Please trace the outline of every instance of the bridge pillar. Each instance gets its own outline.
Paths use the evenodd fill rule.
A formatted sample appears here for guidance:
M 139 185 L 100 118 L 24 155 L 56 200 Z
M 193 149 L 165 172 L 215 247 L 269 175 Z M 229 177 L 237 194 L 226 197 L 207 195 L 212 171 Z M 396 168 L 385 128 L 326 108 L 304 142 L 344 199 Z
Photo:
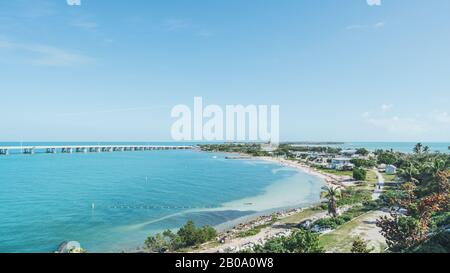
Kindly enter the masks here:
M 87 148 L 83 147 L 78 147 L 77 149 L 76 147 L 76 152 L 79 153 L 87 153 Z
M 56 154 L 54 153 L 56 153 L 56 149 L 54 148 L 47 148 L 46 153 Z
M 69 153 L 69 154 L 73 153 L 73 148 L 62 148 L 62 153 Z
M 25 148 L 23 151 L 24 154 L 34 154 L 34 148 Z
M 0 149 L 0 155 L 8 155 L 9 153 L 8 149 Z

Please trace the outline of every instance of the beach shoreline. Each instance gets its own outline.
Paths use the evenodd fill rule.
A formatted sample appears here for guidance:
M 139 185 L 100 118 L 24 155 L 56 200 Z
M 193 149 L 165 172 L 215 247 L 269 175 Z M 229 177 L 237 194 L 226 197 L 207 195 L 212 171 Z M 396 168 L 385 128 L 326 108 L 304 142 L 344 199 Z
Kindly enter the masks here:
M 281 220 L 285 219 L 294 215 L 299 214 L 307 210 L 313 210 L 321 205 L 319 201 L 318 203 L 305 206 L 300 205 L 289 208 L 274 208 L 270 213 L 266 212 L 232 220 L 216 226 L 216 228 L 220 226 L 227 226 L 226 228 L 222 228 L 218 236 L 219 245 L 209 247 L 204 245 L 193 252 L 208 253 L 234 251 L 238 251 L 258 244 L 262 244 L 271 238 L 290 235 L 291 229 L 287 228 L 273 228 L 273 219 L 276 219 L 277 223 Z M 341 188 L 346 186 L 342 183 L 345 179 L 335 175 L 323 173 L 304 164 L 290 160 L 282 158 L 249 156 L 248 154 L 240 153 L 229 153 L 237 156 L 229 160 L 256 160 L 270 162 L 281 166 L 295 169 L 307 174 L 317 177 L 324 181 L 326 185 Z M 239 234 L 261 226 L 264 226 L 259 233 L 253 236 L 239 238 Z M 326 217 L 327 213 L 321 211 L 310 219 L 316 219 Z M 230 223 L 234 223 L 232 226 Z
M 219 233 L 219 241 L 223 240 L 226 241 L 231 240 L 233 245 L 239 245 L 244 244 L 242 241 L 246 242 L 245 244 L 253 244 L 260 243 L 270 238 L 281 235 L 286 235 L 289 230 L 274 230 L 267 226 L 267 230 L 254 238 L 236 238 L 236 234 L 253 228 L 257 226 L 264 225 L 271 222 L 274 216 L 279 220 L 319 206 L 321 202 L 319 201 L 314 203 L 299 203 L 282 207 L 273 207 L 268 209 L 257 211 L 253 214 L 248 215 L 227 221 L 214 226 Z M 226 152 L 219 152 L 230 156 L 226 160 L 259 161 L 263 161 L 283 167 L 291 168 L 302 173 L 319 178 L 325 185 L 342 188 L 346 186 L 342 182 L 344 179 L 338 176 L 324 173 L 298 162 L 282 158 L 268 157 L 258 157 L 249 155 L 244 153 Z M 216 249 L 205 249 L 201 251 L 211 252 L 215 252 Z M 234 202 L 243 200 L 234 200 Z
M 327 185 L 333 186 L 341 188 L 346 186 L 342 183 L 346 180 L 344 178 L 336 175 L 328 174 L 318 171 L 311 167 L 304 164 L 283 158 L 265 157 L 251 157 L 251 159 L 256 160 L 261 160 L 279 164 L 284 167 L 288 167 L 300 170 L 305 173 L 318 177 L 325 181 Z

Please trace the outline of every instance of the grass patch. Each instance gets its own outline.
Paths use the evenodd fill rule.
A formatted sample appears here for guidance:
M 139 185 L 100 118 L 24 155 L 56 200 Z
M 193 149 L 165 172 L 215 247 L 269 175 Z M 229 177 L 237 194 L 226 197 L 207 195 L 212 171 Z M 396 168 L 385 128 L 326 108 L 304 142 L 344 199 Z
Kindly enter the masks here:
M 366 220 L 372 212 L 368 212 L 362 214 L 350 221 L 342 225 L 335 230 L 329 233 L 319 236 L 319 243 L 326 251 L 340 253 L 347 253 L 351 252 L 352 243 L 355 239 L 355 235 L 353 234 L 353 230 L 363 225 Z M 382 252 L 385 247 L 384 243 L 374 243 L 376 253 L 377 252 Z
M 367 172 L 366 181 L 372 184 L 374 184 L 378 183 L 378 178 L 375 172 L 371 170 L 370 170 Z
M 382 173 L 382 175 L 383 177 L 386 182 L 390 182 L 395 181 L 396 177 L 396 175 L 392 175 L 384 173 Z
M 340 226 L 346 223 L 351 221 L 356 218 L 366 213 L 371 210 L 372 210 L 372 208 L 368 206 L 356 206 L 343 213 L 342 215 L 335 217 L 324 218 L 317 221 L 313 224 L 317 225 L 322 228 L 326 228 L 335 229 Z
M 357 187 L 349 187 L 341 191 L 341 197 L 337 202 L 338 206 L 360 204 L 371 201 L 372 199 L 372 191 L 365 188 Z
M 316 214 L 323 212 L 325 211 L 319 206 L 320 207 L 309 208 L 304 210 L 300 212 L 280 220 L 281 223 L 286 224 L 297 224 L 305 220 L 306 219 L 310 218 Z
M 262 226 L 258 226 L 253 228 L 249 230 L 239 232 L 237 235 L 237 237 L 241 238 L 254 236 L 260 233 L 263 228 L 268 226 L 266 225 Z

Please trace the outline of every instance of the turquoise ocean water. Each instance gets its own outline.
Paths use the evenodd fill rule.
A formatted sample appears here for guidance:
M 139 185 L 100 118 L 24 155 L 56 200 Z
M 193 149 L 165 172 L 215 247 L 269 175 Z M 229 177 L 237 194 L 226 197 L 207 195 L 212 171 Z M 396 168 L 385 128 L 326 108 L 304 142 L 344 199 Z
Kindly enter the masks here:
M 283 207 L 306 206 L 318 201 L 323 180 L 299 171 L 263 161 L 241 160 L 226 160 L 224 154 L 193 151 L 147 151 L 143 152 L 128 152 L 73 154 L 51 154 L 39 153 L 32 155 L 13 154 L 0 157 L 0 252 L 52 252 L 64 240 L 78 240 L 89 252 L 107 252 L 130 251 L 141 245 L 148 235 L 167 229 L 176 229 L 191 218 L 199 225 L 207 224 L 221 226 L 234 220 Z M 372 150 L 379 148 L 409 152 L 415 143 L 345 143 L 344 147 L 365 147 Z M 429 143 L 432 149 L 447 153 L 450 143 Z M 52 143 L 22 143 L 31 146 L 48 145 Z M 0 146 L 17 146 L 21 143 L 0 143 Z M 82 143 L 89 146 L 98 143 Z
M 89 252 L 105 252 L 130 251 L 141 245 L 148 235 L 166 229 L 176 229 L 191 218 L 199 225 L 205 224 L 218 225 L 234 219 L 277 208 L 311 204 L 318 201 L 322 180 L 301 172 L 262 161 L 226 160 L 224 154 L 193 151 L 147 151 L 143 152 L 128 152 L 73 154 L 51 154 L 39 153 L 32 155 L 13 154 L 0 157 L 0 252 L 53 252 L 63 240 L 78 240 Z

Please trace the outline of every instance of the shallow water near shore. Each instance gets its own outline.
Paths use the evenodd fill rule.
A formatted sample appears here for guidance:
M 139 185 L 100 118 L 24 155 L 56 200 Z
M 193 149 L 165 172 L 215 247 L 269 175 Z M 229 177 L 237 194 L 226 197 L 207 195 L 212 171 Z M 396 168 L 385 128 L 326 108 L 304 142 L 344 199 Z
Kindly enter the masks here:
M 149 151 L 145 152 L 125 152 L 105 153 L 12 155 L 0 158 L 0 252 L 53 252 L 62 241 L 71 240 L 79 241 L 89 252 L 108 252 L 131 251 L 143 243 L 148 235 L 167 229 L 176 229 L 190 219 L 199 225 L 205 224 L 222 226 L 233 220 L 282 207 L 307 206 L 318 201 L 322 180 L 309 174 L 272 163 L 254 160 L 226 160 L 224 154 L 193 151 Z

